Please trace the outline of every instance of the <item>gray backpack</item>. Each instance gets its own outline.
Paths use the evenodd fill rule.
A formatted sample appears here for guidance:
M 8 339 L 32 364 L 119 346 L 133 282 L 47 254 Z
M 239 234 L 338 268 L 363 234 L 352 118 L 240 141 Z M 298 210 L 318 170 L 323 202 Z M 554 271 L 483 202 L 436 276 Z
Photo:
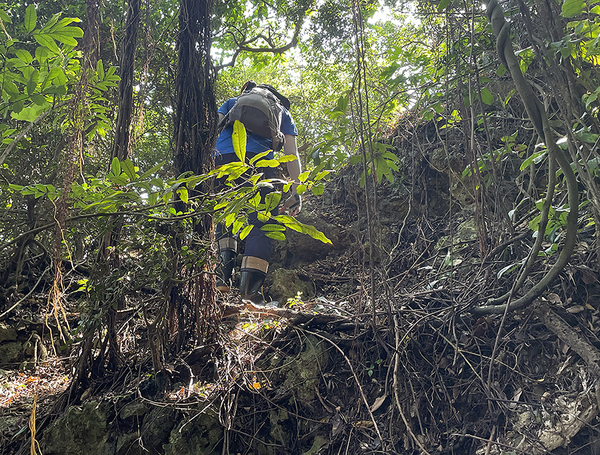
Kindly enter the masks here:
M 283 109 L 280 100 L 269 89 L 257 86 L 240 94 L 234 105 L 221 121 L 219 125 L 219 131 L 239 120 L 245 126 L 246 130 L 259 136 L 272 139 L 272 146 L 273 150 L 280 151 L 284 143 L 284 136 L 281 130 L 281 126 Z

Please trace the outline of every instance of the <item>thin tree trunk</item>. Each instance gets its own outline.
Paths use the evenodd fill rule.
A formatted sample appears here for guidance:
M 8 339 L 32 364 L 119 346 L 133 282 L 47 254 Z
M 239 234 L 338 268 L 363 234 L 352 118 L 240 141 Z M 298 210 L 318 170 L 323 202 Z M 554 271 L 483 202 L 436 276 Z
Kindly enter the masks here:
M 129 150 L 130 128 L 133 115 L 133 87 L 135 54 L 137 46 L 137 38 L 140 20 L 140 16 L 141 0 L 130 0 L 127 14 L 125 34 L 121 58 L 119 92 L 119 108 L 115 130 L 115 137 L 111 159 L 115 157 L 122 161 L 129 157 Z
M 176 84 L 176 101 L 174 133 L 175 151 L 175 165 L 179 173 L 191 171 L 196 174 L 206 173 L 212 166 L 212 158 L 216 137 L 216 123 L 217 113 L 214 92 L 215 75 L 210 55 L 211 41 L 211 31 L 210 22 L 213 0 L 180 0 L 179 32 L 178 41 L 178 70 Z M 190 326 L 191 320 L 183 321 L 184 315 L 195 320 L 197 339 L 209 337 L 212 329 L 211 321 L 217 312 L 214 300 L 214 280 L 211 274 L 199 274 L 190 269 L 181 272 L 186 276 L 199 275 L 184 286 L 177 286 L 171 294 L 171 307 L 168 314 L 176 315 L 177 320 L 170 320 L 171 333 L 178 332 L 177 339 L 181 342 L 183 329 Z M 193 243 L 197 246 L 202 242 L 210 242 L 213 236 L 212 217 L 204 214 L 195 220 Z M 193 190 L 195 194 L 208 194 L 210 190 L 210 183 L 206 183 Z M 192 306 L 185 313 L 181 305 Z M 176 237 L 176 242 L 182 241 Z

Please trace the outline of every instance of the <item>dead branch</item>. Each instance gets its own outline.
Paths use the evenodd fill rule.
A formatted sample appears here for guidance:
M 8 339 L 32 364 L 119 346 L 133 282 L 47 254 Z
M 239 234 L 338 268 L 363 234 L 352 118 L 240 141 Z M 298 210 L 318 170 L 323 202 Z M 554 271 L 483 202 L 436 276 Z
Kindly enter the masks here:
M 581 357 L 587 364 L 593 374 L 600 379 L 600 352 L 586 339 L 572 328 L 557 314 L 546 304 L 540 302 L 535 309 L 536 314 L 548 329 L 555 334 L 567 345 Z
M 243 303 L 239 305 L 225 305 L 223 312 L 223 318 L 241 314 L 245 312 L 249 312 L 257 316 L 274 316 L 279 318 L 286 319 L 293 325 L 304 324 L 309 323 L 317 325 L 323 325 L 336 322 L 341 323 L 347 323 L 351 321 L 350 318 L 337 315 L 333 315 L 314 313 L 306 313 L 284 308 L 268 307 L 255 305 L 251 303 Z
M 302 21 L 297 21 L 295 28 L 294 33 L 290 41 L 286 44 L 282 46 L 275 46 L 275 43 L 270 38 L 260 34 L 252 38 L 238 42 L 236 41 L 237 48 L 234 53 L 230 62 L 216 66 L 214 71 L 218 72 L 227 67 L 233 67 L 237 58 L 241 52 L 262 53 L 282 54 L 298 44 L 298 38 L 302 25 Z M 262 39 L 269 44 L 269 47 L 252 47 L 248 45 L 260 39 Z

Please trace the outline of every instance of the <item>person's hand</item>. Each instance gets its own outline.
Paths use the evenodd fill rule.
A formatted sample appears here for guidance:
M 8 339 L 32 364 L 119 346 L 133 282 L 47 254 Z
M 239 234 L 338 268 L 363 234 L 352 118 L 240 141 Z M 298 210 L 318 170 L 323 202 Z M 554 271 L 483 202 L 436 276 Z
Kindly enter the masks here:
M 288 212 L 290 216 L 296 216 L 301 211 L 302 203 L 301 196 L 296 193 L 294 193 L 285 201 L 283 205 L 280 209 L 280 213 L 284 213 Z

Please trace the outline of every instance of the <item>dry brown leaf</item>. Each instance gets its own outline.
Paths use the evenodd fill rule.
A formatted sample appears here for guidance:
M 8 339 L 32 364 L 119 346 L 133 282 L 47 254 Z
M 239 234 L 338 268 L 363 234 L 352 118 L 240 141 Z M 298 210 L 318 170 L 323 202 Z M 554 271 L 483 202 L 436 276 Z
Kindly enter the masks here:
M 376 399 L 371 407 L 371 412 L 374 412 L 379 409 L 387 397 L 386 395 L 382 395 Z

